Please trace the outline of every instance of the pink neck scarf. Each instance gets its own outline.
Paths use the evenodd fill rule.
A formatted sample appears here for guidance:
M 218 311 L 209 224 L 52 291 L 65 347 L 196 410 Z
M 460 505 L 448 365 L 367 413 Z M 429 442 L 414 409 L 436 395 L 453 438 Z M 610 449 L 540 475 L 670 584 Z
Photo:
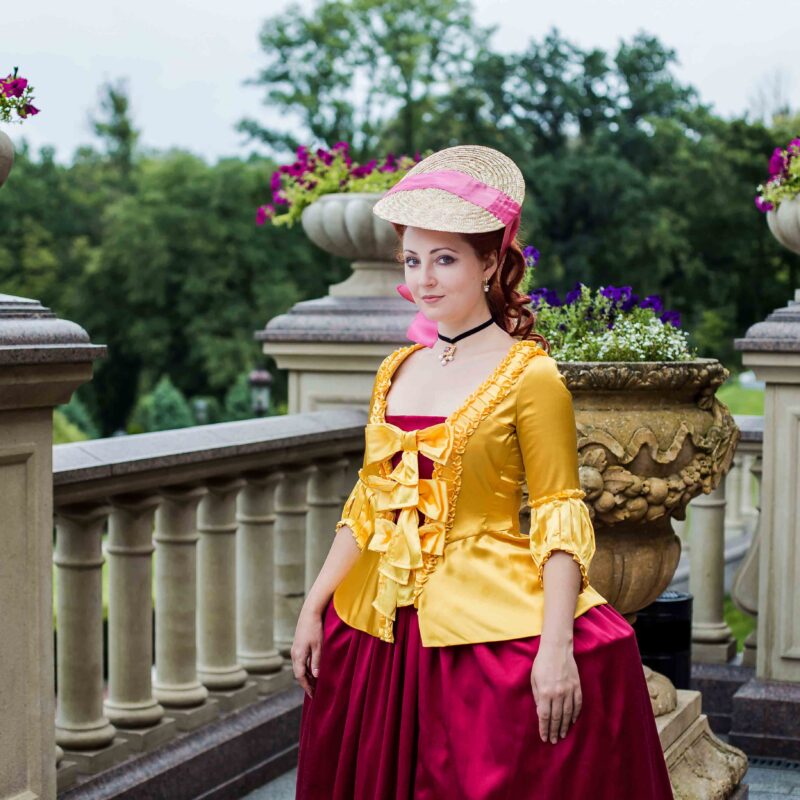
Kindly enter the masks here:
M 408 175 L 387 191 L 386 195 L 401 191 L 428 188 L 437 188 L 447 191 L 468 201 L 492 214 L 506 226 L 499 254 L 499 264 L 502 265 L 507 249 L 517 232 L 520 224 L 521 205 L 506 194 L 464 173 L 454 170 L 440 170 L 431 172 Z M 410 340 L 432 347 L 438 340 L 438 325 L 435 321 L 428 319 L 420 310 L 405 333 Z M 412 295 L 406 284 L 400 284 L 395 288 L 407 301 L 414 302 Z

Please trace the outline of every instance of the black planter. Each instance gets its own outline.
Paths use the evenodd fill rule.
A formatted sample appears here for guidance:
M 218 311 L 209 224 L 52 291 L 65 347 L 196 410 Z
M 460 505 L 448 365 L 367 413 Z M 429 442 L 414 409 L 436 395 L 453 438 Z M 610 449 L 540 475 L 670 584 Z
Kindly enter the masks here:
M 691 593 L 668 590 L 661 594 L 653 603 L 637 612 L 634 628 L 643 662 L 645 665 L 669 678 L 676 688 L 689 689 L 691 673 L 691 637 L 692 597 Z

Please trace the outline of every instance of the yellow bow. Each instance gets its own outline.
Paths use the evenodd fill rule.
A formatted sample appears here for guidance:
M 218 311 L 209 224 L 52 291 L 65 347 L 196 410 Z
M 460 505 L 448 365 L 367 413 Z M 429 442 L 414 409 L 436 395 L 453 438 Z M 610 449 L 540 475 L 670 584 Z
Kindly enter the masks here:
M 411 604 L 414 586 L 410 580 L 411 570 L 423 567 L 422 551 L 439 556 L 443 553 L 448 504 L 447 483 L 439 479 L 419 479 L 418 452 L 439 463 L 446 463 L 453 445 L 452 427 L 444 423 L 413 431 L 405 431 L 389 423 L 379 423 L 366 425 L 366 467 L 359 474 L 366 487 L 375 511 L 400 510 L 396 521 L 379 517 L 375 519 L 374 533 L 367 548 L 382 553 L 378 571 L 387 578 L 372 605 L 384 616 L 394 619 L 396 606 Z M 402 450 L 402 459 L 387 477 L 372 473 L 376 465 Z M 425 524 L 419 525 L 418 511 L 425 515 Z

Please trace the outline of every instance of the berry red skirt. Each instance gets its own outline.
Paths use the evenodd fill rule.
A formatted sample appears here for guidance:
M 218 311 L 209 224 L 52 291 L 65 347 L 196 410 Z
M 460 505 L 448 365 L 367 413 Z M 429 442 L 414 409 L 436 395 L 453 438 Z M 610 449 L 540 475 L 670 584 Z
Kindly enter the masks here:
M 393 644 L 346 625 L 336 612 L 331 599 L 323 615 L 323 642 L 314 698 L 305 697 L 302 713 L 296 799 L 306 800 L 669 800 L 673 798 L 633 628 L 610 604 L 593 607 L 574 621 L 574 653 L 581 683 L 584 707 L 563 740 L 542 742 L 530 680 L 531 668 L 539 646 L 539 636 L 487 643 L 424 648 L 421 643 L 415 607 L 398 607 Z

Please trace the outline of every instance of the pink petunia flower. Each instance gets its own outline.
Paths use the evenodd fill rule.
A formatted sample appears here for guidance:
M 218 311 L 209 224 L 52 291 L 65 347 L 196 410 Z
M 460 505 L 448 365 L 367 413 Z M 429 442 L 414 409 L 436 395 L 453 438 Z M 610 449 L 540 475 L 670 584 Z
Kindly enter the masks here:
M 779 148 L 775 148 L 769 162 L 769 173 L 771 177 L 782 174 L 786 167 L 786 163 L 783 151 Z

